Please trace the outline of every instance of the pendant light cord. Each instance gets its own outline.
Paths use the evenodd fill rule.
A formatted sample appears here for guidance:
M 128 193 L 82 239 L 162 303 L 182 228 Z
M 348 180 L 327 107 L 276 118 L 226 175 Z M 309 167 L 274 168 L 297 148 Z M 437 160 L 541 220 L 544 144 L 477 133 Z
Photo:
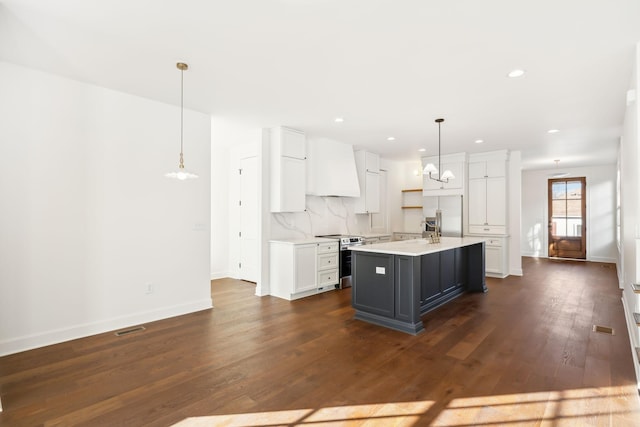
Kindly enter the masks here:
M 438 167 L 439 179 L 441 178 L 443 171 L 442 173 L 441 160 L 441 123 L 442 122 L 438 121 L 438 130 L 439 128 L 438 134 L 438 138 L 439 146 L 438 151 L 439 163 Z
M 181 113 L 180 117 L 181 117 L 180 125 L 181 135 L 180 134 L 181 149 L 180 154 L 182 159 L 183 153 L 183 108 L 184 110 L 183 103 L 183 82 L 184 70 L 181 70 Z
M 183 154 L 184 148 L 184 71 L 188 69 L 188 64 L 179 62 L 175 66 L 181 71 L 180 84 L 180 140 L 179 167 L 178 171 L 165 174 L 168 178 L 175 178 L 182 180 L 198 178 L 198 175 L 186 171 L 184 165 L 184 158 Z

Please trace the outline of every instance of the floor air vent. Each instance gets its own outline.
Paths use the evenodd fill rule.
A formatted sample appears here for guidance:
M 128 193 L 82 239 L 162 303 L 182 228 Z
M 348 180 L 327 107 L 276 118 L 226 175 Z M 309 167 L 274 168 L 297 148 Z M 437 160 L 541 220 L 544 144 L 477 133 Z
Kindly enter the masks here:
M 119 331 L 115 332 L 115 335 L 118 336 L 123 336 L 142 331 L 146 330 L 145 329 L 143 326 L 139 326 L 137 327 L 136 327 Z
M 604 326 L 596 325 L 593 326 L 593 331 L 595 332 L 607 334 L 611 335 L 615 335 L 615 331 L 612 328 Z

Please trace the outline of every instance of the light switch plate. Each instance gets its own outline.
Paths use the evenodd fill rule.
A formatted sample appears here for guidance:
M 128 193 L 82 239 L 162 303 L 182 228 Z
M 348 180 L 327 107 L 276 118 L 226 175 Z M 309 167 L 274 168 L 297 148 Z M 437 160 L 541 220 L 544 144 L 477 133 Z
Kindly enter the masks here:
M 385 267 L 376 267 L 376 274 L 379 274 L 384 275 L 386 270 Z

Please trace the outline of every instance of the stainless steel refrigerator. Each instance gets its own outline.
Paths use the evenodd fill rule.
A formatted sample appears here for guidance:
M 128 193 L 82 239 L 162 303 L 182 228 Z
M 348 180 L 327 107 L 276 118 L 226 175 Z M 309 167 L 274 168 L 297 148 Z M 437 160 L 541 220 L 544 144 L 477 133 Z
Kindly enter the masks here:
M 463 237 L 463 200 L 462 196 L 427 196 L 423 198 L 423 217 L 436 217 L 437 208 L 441 210 L 442 214 L 441 235 L 448 237 Z

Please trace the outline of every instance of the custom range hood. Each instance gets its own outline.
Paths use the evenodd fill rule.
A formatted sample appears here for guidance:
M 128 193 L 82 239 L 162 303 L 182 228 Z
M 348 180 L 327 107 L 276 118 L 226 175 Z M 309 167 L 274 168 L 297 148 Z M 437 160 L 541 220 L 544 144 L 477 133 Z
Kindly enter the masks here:
M 354 152 L 352 145 L 325 138 L 307 138 L 307 173 L 306 194 L 318 196 L 329 196 L 360 197 L 360 190 L 356 167 Z

